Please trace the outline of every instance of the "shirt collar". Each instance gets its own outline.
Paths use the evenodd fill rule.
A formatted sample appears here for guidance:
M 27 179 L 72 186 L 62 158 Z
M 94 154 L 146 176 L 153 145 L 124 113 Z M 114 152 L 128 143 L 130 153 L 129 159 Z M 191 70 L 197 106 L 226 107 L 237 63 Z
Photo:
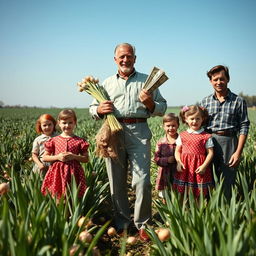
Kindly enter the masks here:
M 165 135 L 163 141 L 165 143 L 171 144 L 168 140 L 167 135 Z M 177 141 L 177 138 L 176 139 Z
M 195 131 L 189 128 L 187 130 L 188 133 L 193 134 L 199 134 L 203 132 L 205 130 L 203 128 L 199 129 L 200 130 Z
M 231 94 L 232 94 L 229 88 L 228 87 L 228 92 L 226 96 L 223 98 L 227 99 L 230 99 L 231 98 Z M 213 92 L 212 96 L 216 101 L 217 98 L 215 92 L 214 94 Z
M 42 135 L 41 133 L 42 138 L 48 138 L 52 136 L 48 135 L 42 133 Z
M 137 71 L 136 72 L 135 67 L 133 71 L 129 76 L 129 78 L 135 75 Z M 118 70 L 116 74 L 117 78 L 122 78 L 123 80 L 123 77 L 119 74 Z

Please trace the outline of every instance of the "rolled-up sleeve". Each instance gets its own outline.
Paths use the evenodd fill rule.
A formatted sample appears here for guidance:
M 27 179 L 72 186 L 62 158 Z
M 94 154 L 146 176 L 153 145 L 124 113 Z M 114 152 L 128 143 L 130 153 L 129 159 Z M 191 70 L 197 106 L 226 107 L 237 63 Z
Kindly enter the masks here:
M 155 107 L 153 113 L 151 113 L 151 116 L 163 116 L 165 114 L 167 107 L 167 103 L 166 101 L 162 96 L 159 90 L 160 89 L 156 89 L 153 93 L 153 98 L 155 103 Z
M 242 100 L 240 108 L 240 112 L 239 119 L 240 117 L 239 124 L 240 124 L 239 128 L 239 132 L 240 136 L 241 134 L 246 135 L 250 132 L 249 131 L 250 122 L 248 118 L 247 108 L 247 104 L 246 104 L 245 100 Z

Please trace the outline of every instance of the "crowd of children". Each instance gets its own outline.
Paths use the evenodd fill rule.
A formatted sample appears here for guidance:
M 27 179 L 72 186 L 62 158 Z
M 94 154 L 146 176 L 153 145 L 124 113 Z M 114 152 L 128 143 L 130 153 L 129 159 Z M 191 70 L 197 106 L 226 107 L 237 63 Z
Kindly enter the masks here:
M 155 189 L 158 191 L 159 197 L 164 198 L 164 190 L 172 189 L 182 194 L 192 191 L 195 197 L 199 197 L 201 192 L 207 197 L 209 191 L 213 186 L 213 181 L 212 172 L 210 166 L 213 156 L 213 143 L 211 135 L 204 131 L 203 126 L 206 123 L 208 116 L 207 110 L 199 106 L 192 105 L 183 107 L 180 112 L 180 118 L 172 112 L 163 116 L 163 129 L 166 135 L 157 142 L 154 157 L 155 163 L 159 166 L 156 181 Z M 42 174 L 43 180 L 41 190 L 45 196 L 48 192 L 54 197 L 60 198 L 64 196 L 73 176 L 79 188 L 79 196 L 83 196 L 86 189 L 86 183 L 84 171 L 80 163 L 84 163 L 88 162 L 88 149 L 89 145 L 87 141 L 75 135 L 74 132 L 77 122 L 77 118 L 75 112 L 69 109 L 65 109 L 58 114 L 57 121 L 49 114 L 44 114 L 40 116 L 36 122 L 36 132 L 40 135 L 34 139 L 32 150 L 32 158 L 34 162 L 33 171 Z M 179 124 L 180 120 L 188 126 L 188 129 L 178 134 Z M 56 126 L 60 132 L 60 134 L 56 134 Z
M 192 191 L 195 197 L 199 198 L 201 191 L 206 197 L 213 185 L 213 181 L 212 172 L 210 166 L 213 156 L 213 141 L 210 134 L 206 133 L 203 128 L 203 126 L 206 122 L 208 117 L 208 113 L 206 109 L 199 106 L 186 106 L 181 109 L 180 115 L 181 121 L 187 125 L 188 129 L 182 132 L 178 135 L 177 131 L 179 126 L 179 118 L 171 112 L 163 117 L 163 126 L 165 133 L 165 137 L 160 139 L 157 144 L 154 159 L 159 168 L 156 183 L 156 188 L 159 192 L 159 196 L 163 198 L 163 190 L 166 189 L 171 188 L 182 194 Z

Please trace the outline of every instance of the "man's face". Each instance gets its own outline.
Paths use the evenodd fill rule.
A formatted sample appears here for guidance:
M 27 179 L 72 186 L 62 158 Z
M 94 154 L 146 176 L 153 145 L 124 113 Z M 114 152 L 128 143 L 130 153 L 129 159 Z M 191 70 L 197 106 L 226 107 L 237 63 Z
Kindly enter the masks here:
M 118 48 L 117 47 L 116 53 L 114 59 L 118 67 L 118 69 L 121 75 L 128 76 L 131 74 L 134 68 L 136 57 L 133 52 L 133 50 L 130 46 L 126 45 L 123 45 Z
M 225 73 L 223 70 L 219 72 L 213 74 L 210 81 L 213 86 L 214 90 L 218 93 L 225 93 L 227 92 L 227 88 L 228 80 L 225 75 Z

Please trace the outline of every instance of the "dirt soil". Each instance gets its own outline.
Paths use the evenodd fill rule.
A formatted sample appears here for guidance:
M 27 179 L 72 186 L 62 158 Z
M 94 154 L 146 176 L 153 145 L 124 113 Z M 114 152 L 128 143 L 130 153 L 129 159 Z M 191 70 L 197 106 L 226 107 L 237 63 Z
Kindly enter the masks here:
M 97 244 L 97 246 L 100 250 L 102 256 L 105 255 L 117 256 L 120 255 L 123 239 L 124 241 L 125 237 L 120 237 L 120 236 L 116 234 L 117 235 L 111 237 L 105 232 L 103 236 L 100 239 Z M 143 241 L 144 242 L 140 241 L 138 234 L 134 236 L 137 238 L 135 244 L 127 244 L 125 245 L 126 249 L 125 251 L 127 256 L 146 256 L 150 255 L 151 247 L 152 243 L 151 241 L 147 242 Z M 129 201 L 131 204 L 131 209 L 134 209 L 135 195 L 135 194 L 131 187 L 129 181 L 128 195 Z M 111 219 L 110 212 L 111 214 L 111 202 L 106 202 L 106 205 L 104 205 L 104 211 L 105 213 L 101 216 L 107 219 Z M 97 222 L 99 218 L 98 218 L 92 222 Z M 153 213 L 153 215 L 157 215 L 155 214 Z M 153 221 L 154 223 L 154 219 L 153 217 Z M 129 180 L 131 179 L 130 177 Z

